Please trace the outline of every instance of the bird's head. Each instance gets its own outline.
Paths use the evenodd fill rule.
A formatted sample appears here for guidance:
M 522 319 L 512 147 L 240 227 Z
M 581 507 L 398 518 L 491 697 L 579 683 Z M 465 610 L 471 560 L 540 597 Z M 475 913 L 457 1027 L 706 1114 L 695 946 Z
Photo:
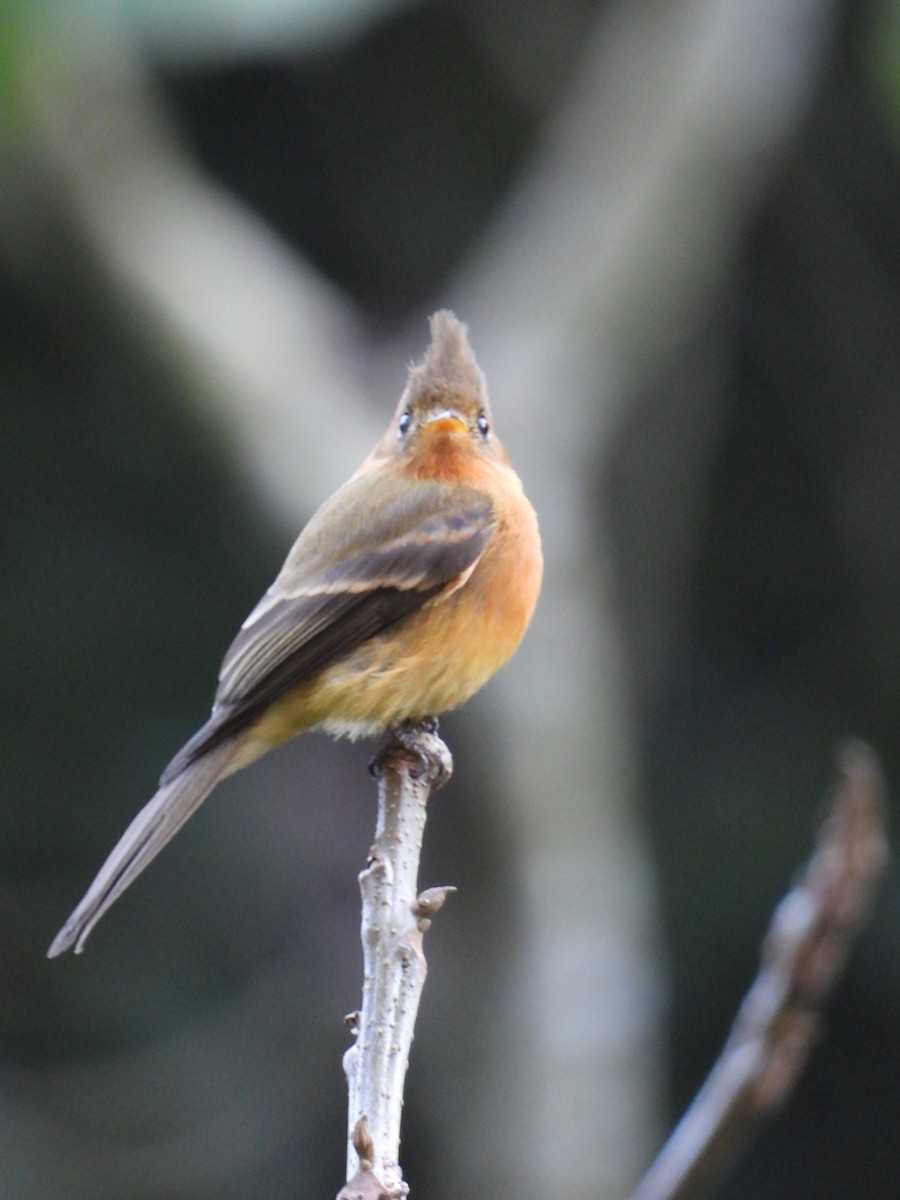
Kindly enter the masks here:
M 506 461 L 506 455 L 494 434 L 485 380 L 469 345 L 466 326 L 448 310 L 440 310 L 430 318 L 431 342 L 421 363 L 411 367 L 407 384 L 386 435 L 379 444 L 379 450 L 393 458 L 411 459 L 419 456 L 446 453 L 483 454 Z

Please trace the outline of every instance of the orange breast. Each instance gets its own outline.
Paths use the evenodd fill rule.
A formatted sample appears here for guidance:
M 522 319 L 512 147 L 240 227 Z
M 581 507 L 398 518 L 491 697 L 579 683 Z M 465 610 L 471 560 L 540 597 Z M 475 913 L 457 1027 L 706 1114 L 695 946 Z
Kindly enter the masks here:
M 400 721 L 445 713 L 467 700 L 513 656 L 532 617 L 541 587 L 542 561 L 538 521 L 515 473 L 504 462 L 445 463 L 442 475 L 460 475 L 491 494 L 498 521 L 487 547 L 467 580 L 368 642 L 277 701 L 259 720 L 239 757 L 242 765 L 272 746 L 316 725 L 342 737 L 366 737 Z M 439 474 L 432 463 L 427 474 Z
M 288 694 L 262 717 L 253 731 L 252 742 L 261 747 L 280 742 L 303 730 L 319 725 L 335 735 L 357 737 L 373 734 L 398 721 L 443 713 L 463 703 L 508 661 L 518 647 L 536 606 L 542 578 L 542 557 L 536 517 L 511 469 L 504 468 L 500 481 L 492 479 L 499 522 L 488 545 L 467 581 L 444 598 L 439 598 Z M 248 757 L 255 757 L 254 748 L 247 747 Z

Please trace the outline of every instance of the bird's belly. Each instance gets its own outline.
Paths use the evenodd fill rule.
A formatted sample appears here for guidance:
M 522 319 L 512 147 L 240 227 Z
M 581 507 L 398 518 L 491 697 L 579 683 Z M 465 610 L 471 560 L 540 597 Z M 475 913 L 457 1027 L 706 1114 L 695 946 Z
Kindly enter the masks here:
M 540 590 L 542 563 L 534 511 L 528 508 L 517 528 L 503 528 L 470 577 L 453 591 L 369 640 L 310 679 L 292 689 L 265 712 L 250 733 L 246 753 L 247 760 L 302 731 L 319 726 L 334 735 L 355 738 L 373 735 L 400 721 L 438 715 L 462 704 L 502 667 L 515 652 L 530 621 Z M 507 567 L 510 557 L 516 568 L 512 573 Z
M 398 721 L 443 713 L 460 705 L 479 689 L 512 655 L 524 631 L 473 629 L 473 622 L 483 625 L 469 603 L 457 604 L 454 597 L 420 612 L 401 626 L 365 644 L 345 660 L 331 668 L 320 678 L 325 712 L 319 724 L 334 735 L 356 737 L 377 732 Z
M 364 644 L 311 680 L 294 688 L 263 715 L 251 735 L 254 742 L 279 743 L 308 728 L 319 727 L 336 736 L 355 738 L 377 734 L 398 721 L 443 713 L 460 705 L 479 689 L 513 654 L 523 634 L 529 614 L 498 613 L 474 603 L 478 597 L 461 592 L 422 611 Z

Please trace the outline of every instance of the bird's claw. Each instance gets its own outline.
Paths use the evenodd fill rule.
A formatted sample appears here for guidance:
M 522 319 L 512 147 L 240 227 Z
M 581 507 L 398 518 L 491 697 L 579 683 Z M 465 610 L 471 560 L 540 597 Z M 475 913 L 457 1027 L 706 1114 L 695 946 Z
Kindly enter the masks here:
M 381 777 L 390 762 L 400 754 L 406 761 L 413 760 L 410 770 L 411 778 L 418 779 L 428 776 L 435 790 L 447 782 L 452 774 L 452 762 L 448 750 L 438 736 L 439 722 L 434 716 L 421 719 L 404 721 L 392 727 L 387 741 L 376 754 L 369 765 L 370 773 L 377 778 Z

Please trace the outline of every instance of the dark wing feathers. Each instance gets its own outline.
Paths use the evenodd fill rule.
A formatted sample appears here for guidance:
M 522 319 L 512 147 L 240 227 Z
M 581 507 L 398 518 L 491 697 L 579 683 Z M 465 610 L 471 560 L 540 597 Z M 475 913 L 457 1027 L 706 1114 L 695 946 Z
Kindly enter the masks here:
M 382 536 L 377 513 L 371 513 L 366 546 L 324 566 L 320 561 L 307 565 L 302 555 L 303 535 L 292 553 L 289 564 L 243 626 L 224 657 L 215 702 L 225 706 L 248 698 L 288 659 L 295 666 L 291 684 L 301 682 L 418 607 L 473 566 L 482 553 L 495 523 L 490 499 L 471 489 L 456 489 L 431 484 L 427 486 L 428 506 L 411 505 L 407 527 L 398 529 L 394 514 L 389 536 Z M 346 624 L 346 633 L 334 628 Z
M 279 697 L 420 608 L 476 564 L 495 525 L 490 499 L 474 489 L 426 483 L 409 508 L 405 525 L 395 508 L 389 512 L 390 525 L 384 529 L 377 510 L 370 513 L 365 545 L 358 543 L 343 557 L 324 566 L 322 553 L 304 554 L 304 530 L 275 583 L 245 623 L 224 658 L 212 718 L 170 763 L 163 776 L 164 783 L 205 752 L 249 726 Z M 327 540 L 327 529 L 316 528 L 316 542 Z

